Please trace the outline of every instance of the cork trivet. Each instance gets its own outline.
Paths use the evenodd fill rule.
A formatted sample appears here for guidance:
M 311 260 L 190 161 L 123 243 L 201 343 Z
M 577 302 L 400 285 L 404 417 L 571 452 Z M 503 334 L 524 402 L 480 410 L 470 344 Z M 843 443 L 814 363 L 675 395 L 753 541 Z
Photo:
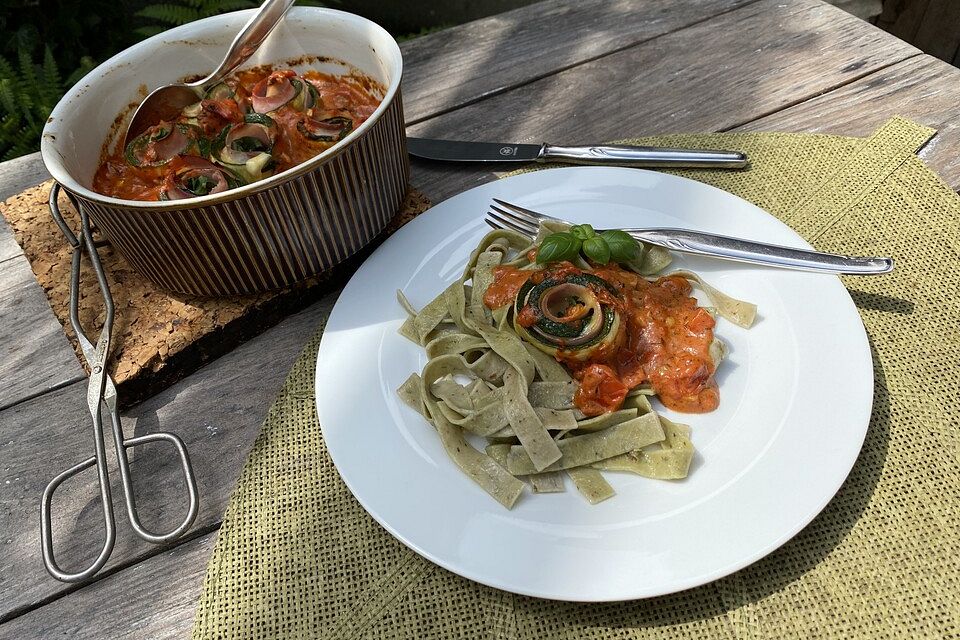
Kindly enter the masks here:
M 225 353 L 344 283 L 376 245 L 404 224 L 430 207 L 430 202 L 418 191 L 410 188 L 397 214 L 385 230 L 364 250 L 326 272 L 286 289 L 255 295 L 217 298 L 182 295 L 162 290 L 137 272 L 107 243 L 98 248 L 116 308 L 110 369 L 116 383 L 121 404 L 128 406 L 153 395 L 211 360 Z M 47 204 L 53 181 L 48 181 L 9 198 L 0 209 L 10 226 L 50 304 L 81 362 L 85 366 L 77 341 L 69 321 L 69 282 L 72 251 L 52 219 Z M 87 259 L 82 264 L 79 312 L 84 329 L 95 342 L 105 317 L 103 301 Z M 60 196 L 61 211 L 73 229 L 78 229 L 78 216 L 66 197 Z M 94 230 L 94 240 L 103 241 L 102 237 Z

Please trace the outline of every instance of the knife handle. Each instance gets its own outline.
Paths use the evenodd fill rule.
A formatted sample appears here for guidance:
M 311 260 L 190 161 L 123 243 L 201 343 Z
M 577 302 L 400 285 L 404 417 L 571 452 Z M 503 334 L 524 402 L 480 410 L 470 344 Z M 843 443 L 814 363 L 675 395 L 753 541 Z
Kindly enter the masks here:
M 536 162 L 558 161 L 586 165 L 609 165 L 656 168 L 698 168 L 715 169 L 719 168 L 740 169 L 747 167 L 749 162 L 745 153 L 733 151 L 709 150 L 695 150 L 619 145 L 593 146 L 560 146 L 543 143 Z

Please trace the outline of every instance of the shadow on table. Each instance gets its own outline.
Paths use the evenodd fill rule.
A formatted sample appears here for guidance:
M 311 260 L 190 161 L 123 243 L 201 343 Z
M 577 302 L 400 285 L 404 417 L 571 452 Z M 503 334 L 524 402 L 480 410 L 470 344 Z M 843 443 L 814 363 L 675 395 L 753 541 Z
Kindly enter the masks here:
M 754 564 L 719 581 L 691 590 L 652 599 L 599 605 L 558 603 L 520 597 L 517 602 L 522 607 L 555 617 L 560 626 L 626 629 L 678 625 L 717 617 L 762 600 L 782 590 L 813 569 L 840 544 L 856 524 L 867 507 L 878 483 L 888 450 L 890 409 L 886 378 L 872 341 L 870 340 L 875 379 L 873 407 L 870 424 L 863 447 L 853 468 L 840 490 L 824 510 L 805 528 L 781 548 Z
M 865 292 L 854 289 L 848 287 L 848 291 L 858 309 L 896 313 L 902 315 L 909 315 L 913 313 L 914 305 L 912 301 L 885 295 Z

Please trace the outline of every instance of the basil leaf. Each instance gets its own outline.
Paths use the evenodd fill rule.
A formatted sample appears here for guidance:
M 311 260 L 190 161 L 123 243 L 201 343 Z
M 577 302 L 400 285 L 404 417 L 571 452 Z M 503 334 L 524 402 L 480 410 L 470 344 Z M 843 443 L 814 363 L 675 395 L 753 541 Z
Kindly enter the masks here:
M 631 261 L 635 259 L 639 253 L 640 248 L 639 244 L 635 239 L 625 232 L 621 230 L 609 230 L 604 232 L 599 236 L 604 239 L 610 250 L 610 257 L 616 262 L 622 263 Z
M 602 236 L 594 236 L 584 241 L 582 248 L 584 254 L 594 262 L 600 264 L 606 264 L 610 261 L 611 253 L 610 248 Z
M 568 260 L 572 260 L 580 251 L 581 241 L 569 232 L 557 232 L 546 236 L 538 249 L 536 259 L 537 263 L 544 263 Z
M 594 230 L 590 224 L 581 224 L 579 225 L 575 225 L 571 227 L 569 232 L 576 238 L 582 241 L 584 241 L 596 235 Z

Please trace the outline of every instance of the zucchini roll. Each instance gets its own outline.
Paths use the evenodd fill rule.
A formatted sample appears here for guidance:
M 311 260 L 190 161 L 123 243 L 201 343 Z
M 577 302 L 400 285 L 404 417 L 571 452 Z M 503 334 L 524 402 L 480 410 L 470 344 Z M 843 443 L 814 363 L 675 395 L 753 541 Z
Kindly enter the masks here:
M 613 344 L 618 336 L 621 319 L 611 300 L 620 300 L 620 294 L 610 283 L 594 275 L 586 273 L 571 273 L 558 276 L 549 276 L 539 283 L 527 282 L 519 291 L 514 304 L 514 328 L 518 334 L 538 349 L 552 356 L 562 355 L 564 359 L 586 361 L 600 349 Z

